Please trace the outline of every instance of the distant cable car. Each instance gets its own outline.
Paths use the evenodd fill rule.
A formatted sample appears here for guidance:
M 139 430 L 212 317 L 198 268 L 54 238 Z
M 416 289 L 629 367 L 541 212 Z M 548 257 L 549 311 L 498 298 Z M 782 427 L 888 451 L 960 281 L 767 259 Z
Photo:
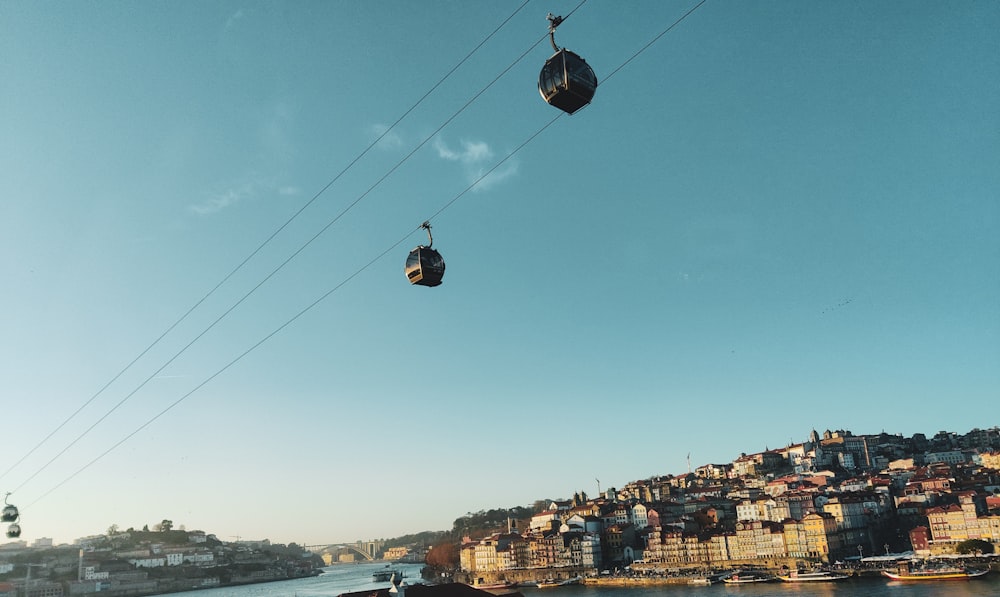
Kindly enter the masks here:
M 564 48 L 559 48 L 554 41 L 555 30 L 563 21 L 562 16 L 554 16 L 550 13 L 547 17 L 550 23 L 549 29 L 550 41 L 555 52 L 545 63 L 539 76 L 538 88 L 543 99 L 551 105 L 571 114 L 590 103 L 596 91 L 598 83 L 595 73 L 582 57 Z
M 14 523 L 9 526 L 6 532 L 6 536 L 9 538 L 18 538 L 21 533 L 21 529 L 18 524 Z
M 406 262 L 405 273 L 411 284 L 433 287 L 441 284 L 445 269 L 445 264 L 441 255 L 435 250 L 431 248 L 433 241 L 431 234 L 429 222 L 424 222 L 421 227 L 428 231 L 429 242 L 428 246 L 419 245 L 410 252 Z
M 17 507 L 8 503 L 7 499 L 10 494 L 9 491 L 4 497 L 4 501 L 5 505 L 0 514 L 0 521 L 5 522 L 16 522 L 19 516 L 19 513 Z

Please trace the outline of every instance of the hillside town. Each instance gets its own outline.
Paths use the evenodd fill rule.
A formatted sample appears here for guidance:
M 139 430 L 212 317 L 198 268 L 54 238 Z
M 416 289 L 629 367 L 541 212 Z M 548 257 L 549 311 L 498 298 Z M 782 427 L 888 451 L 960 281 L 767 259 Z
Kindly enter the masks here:
M 66 595 L 83 596 L 97 593 L 117 597 L 155 594 L 301 578 L 319 574 L 323 564 L 320 557 L 296 545 L 273 545 L 268 540 L 224 542 L 202 531 L 172 530 L 167 519 L 153 530 L 109 529 L 108 533 L 79 539 L 68 545 L 53 546 L 51 539 L 41 539 L 28 546 L 23 540 L 0 545 L 0 597 L 62 597 Z
M 701 465 L 680 475 L 668 475 L 630 482 L 625 487 L 604 489 L 594 498 L 580 491 L 567 500 L 554 500 L 521 524 L 477 539 L 465 536 L 460 547 L 460 580 L 472 583 L 530 580 L 540 568 L 548 576 L 595 575 L 615 568 L 665 573 L 687 569 L 733 569 L 741 567 L 793 568 L 849 562 L 904 552 L 921 558 L 970 550 L 990 553 L 1000 541 L 1000 428 L 975 429 L 963 435 L 942 431 L 930 438 L 918 433 L 909 438 L 892 434 L 858 435 L 842 430 L 810 433 L 806 442 L 741 456 L 730 462 Z
M 633 481 L 620 488 L 605 488 L 592 498 L 581 490 L 567 499 L 537 501 L 534 507 L 495 511 L 517 513 L 502 528 L 461 536 L 461 528 L 474 521 L 475 513 L 458 519 L 452 532 L 432 531 L 390 540 L 361 541 L 313 551 L 303 546 L 272 544 L 267 540 L 225 542 L 203 531 L 175 530 L 169 519 L 150 528 L 120 530 L 114 524 L 107 532 L 55 547 L 50 539 L 38 539 L 31 545 L 19 540 L 0 545 L 0 597 L 57 597 L 96 594 L 126 597 L 299 578 L 320 574 L 322 566 L 366 560 L 427 563 L 435 578 L 480 585 L 592 578 L 629 574 L 666 575 L 709 570 L 804 568 L 835 565 L 857 567 L 870 560 L 995 553 L 1000 540 L 1000 427 L 959 434 L 941 431 L 929 439 L 923 435 L 858 435 L 842 430 L 810 433 L 807 442 L 740 456 L 731 462 L 698 466 L 684 473 Z M 442 545 L 452 545 L 453 559 L 439 555 Z

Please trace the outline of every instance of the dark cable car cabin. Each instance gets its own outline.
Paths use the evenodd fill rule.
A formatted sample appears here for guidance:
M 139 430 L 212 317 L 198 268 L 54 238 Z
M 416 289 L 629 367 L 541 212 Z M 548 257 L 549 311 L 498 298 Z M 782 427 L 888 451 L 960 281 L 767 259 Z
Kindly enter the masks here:
M 564 19 L 549 14 L 550 27 L 549 28 L 550 40 L 555 52 L 545 63 L 539 76 L 538 88 L 543 99 L 551 105 L 567 113 L 572 114 L 589 103 L 595 94 L 598 83 L 595 73 L 585 60 L 573 52 L 557 46 L 554 41 L 554 31 Z
M 18 538 L 21 533 L 21 529 L 18 524 L 14 523 L 9 526 L 6 532 L 6 536 L 9 538 Z
M 17 520 L 19 516 L 18 509 L 13 505 L 8 504 L 4 507 L 0 516 L 0 521 L 5 522 L 13 522 Z
M 431 247 L 433 240 L 431 235 L 429 222 L 424 222 L 420 227 L 426 229 L 430 241 L 428 246 L 419 245 L 410 252 L 406 262 L 405 273 L 411 284 L 433 287 L 441 284 L 445 269 L 445 264 L 441 255 Z

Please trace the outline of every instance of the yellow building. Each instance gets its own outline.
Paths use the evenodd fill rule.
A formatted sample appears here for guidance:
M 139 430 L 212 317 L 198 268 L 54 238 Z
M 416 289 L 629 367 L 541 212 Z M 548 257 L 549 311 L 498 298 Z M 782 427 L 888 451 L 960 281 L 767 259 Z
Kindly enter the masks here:
M 802 521 L 806 533 L 807 557 L 816 558 L 823 562 L 829 562 L 831 550 L 838 552 L 841 546 L 837 533 L 837 523 L 834 517 L 827 513 L 813 512 L 805 516 Z
M 805 524 L 800 521 L 788 520 L 783 523 L 784 531 L 784 536 L 787 556 L 795 558 L 805 558 L 809 557 L 808 535 Z
M 988 452 L 980 455 L 983 466 L 991 469 L 1000 471 L 1000 452 Z
M 384 552 L 383 558 L 387 560 L 398 560 L 408 555 L 409 551 L 408 547 L 391 547 Z
M 958 505 L 947 505 L 928 509 L 927 513 L 932 539 L 935 543 L 947 543 L 964 541 L 969 538 L 965 511 Z

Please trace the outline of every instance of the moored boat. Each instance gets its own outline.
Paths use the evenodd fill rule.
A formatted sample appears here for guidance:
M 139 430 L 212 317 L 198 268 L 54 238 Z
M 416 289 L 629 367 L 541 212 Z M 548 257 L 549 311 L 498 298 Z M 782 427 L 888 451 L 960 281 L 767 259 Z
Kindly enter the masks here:
M 551 578 L 540 581 L 537 582 L 537 588 L 547 588 L 580 584 L 581 578 L 578 576 L 561 580 L 550 579 Z
M 750 572 L 741 572 L 737 571 L 728 576 L 722 578 L 722 582 L 729 584 L 745 584 L 765 582 L 770 582 L 776 579 L 775 577 L 768 575 L 758 574 Z
M 967 580 L 981 577 L 986 575 L 990 571 L 987 569 L 977 570 L 952 567 L 944 567 L 940 568 L 920 569 L 910 570 L 902 568 L 895 573 L 883 569 L 882 574 L 888 578 L 895 581 L 929 581 L 952 580 Z
M 517 583 L 501 581 L 502 582 L 476 584 L 471 585 L 478 589 L 488 591 L 499 591 L 517 588 Z
M 792 571 L 785 575 L 779 575 L 778 578 L 784 582 L 823 582 L 844 580 L 850 577 L 848 575 L 836 572 L 824 570 L 814 571 L 797 571 Z

